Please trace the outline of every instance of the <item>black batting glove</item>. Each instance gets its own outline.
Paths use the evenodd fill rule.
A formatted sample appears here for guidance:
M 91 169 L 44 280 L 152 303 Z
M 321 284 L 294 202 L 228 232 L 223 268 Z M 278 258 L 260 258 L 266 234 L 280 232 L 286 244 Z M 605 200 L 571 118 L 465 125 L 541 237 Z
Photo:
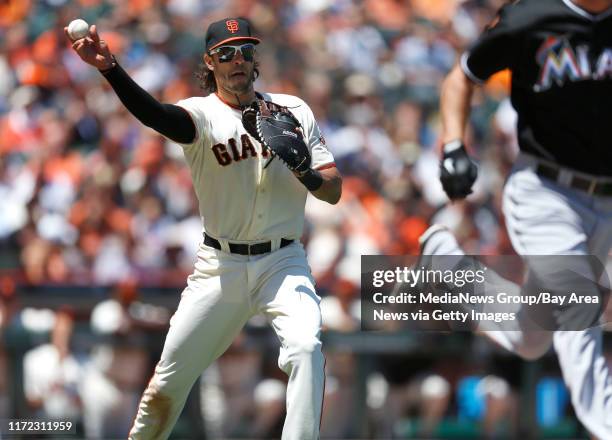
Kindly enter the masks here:
M 477 165 L 468 154 L 465 147 L 461 141 L 457 140 L 446 143 L 443 148 L 443 156 L 440 162 L 440 180 L 443 188 L 449 199 L 454 200 L 463 199 L 472 193 L 472 187 L 478 175 L 478 169 Z

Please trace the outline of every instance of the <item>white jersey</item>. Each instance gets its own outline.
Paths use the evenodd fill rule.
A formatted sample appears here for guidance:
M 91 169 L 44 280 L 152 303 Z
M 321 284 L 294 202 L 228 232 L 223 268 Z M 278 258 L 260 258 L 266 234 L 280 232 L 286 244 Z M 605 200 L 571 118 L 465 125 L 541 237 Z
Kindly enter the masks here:
M 192 175 L 193 184 L 199 203 L 199 209 L 205 231 L 213 237 L 238 242 L 248 242 L 265 241 L 283 238 L 298 239 L 302 236 L 305 203 L 308 192 L 281 160 L 276 158 L 264 169 L 270 158 L 268 151 L 262 151 L 261 144 L 246 131 L 241 120 L 241 110 L 224 102 L 215 93 L 205 97 L 194 97 L 182 100 L 176 104 L 187 110 L 193 119 L 197 131 L 196 140 L 190 144 L 181 144 Z M 334 166 L 334 159 L 326 146 L 311 110 L 303 100 L 294 96 L 281 94 L 263 94 L 265 99 L 290 109 L 302 126 L 307 144 L 312 156 L 312 169 L 322 169 Z

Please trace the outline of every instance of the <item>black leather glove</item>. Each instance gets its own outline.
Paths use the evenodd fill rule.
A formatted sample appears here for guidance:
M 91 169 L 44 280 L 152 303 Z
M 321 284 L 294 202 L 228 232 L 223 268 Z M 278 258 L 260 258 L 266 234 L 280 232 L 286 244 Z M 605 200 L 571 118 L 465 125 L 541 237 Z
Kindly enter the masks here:
M 443 156 L 440 163 L 440 178 L 443 188 L 450 200 L 462 199 L 472 193 L 472 187 L 478 175 L 478 167 L 468 154 L 465 147 L 461 141 L 457 140 L 448 143 L 444 145 Z
M 242 110 L 242 123 L 246 130 L 261 143 L 263 147 L 271 151 L 273 156 L 282 160 L 289 169 L 298 173 L 302 174 L 308 171 L 312 162 L 311 155 L 302 133 L 300 123 L 289 109 L 274 103 L 258 99 L 254 104 Z

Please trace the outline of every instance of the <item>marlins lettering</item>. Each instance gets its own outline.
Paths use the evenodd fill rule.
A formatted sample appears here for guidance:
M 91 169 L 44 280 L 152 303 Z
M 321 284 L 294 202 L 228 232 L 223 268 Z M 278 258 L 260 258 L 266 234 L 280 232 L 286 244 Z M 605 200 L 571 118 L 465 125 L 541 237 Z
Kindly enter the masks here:
M 602 80 L 612 75 L 612 49 L 607 48 L 602 51 L 593 67 L 589 59 L 591 49 L 586 45 L 579 45 L 574 49 L 566 38 L 548 37 L 537 52 L 537 62 L 541 66 L 538 81 L 534 86 L 534 92 L 542 92 L 550 89 L 555 84 L 561 87 L 568 81 L 574 82 L 584 80 Z

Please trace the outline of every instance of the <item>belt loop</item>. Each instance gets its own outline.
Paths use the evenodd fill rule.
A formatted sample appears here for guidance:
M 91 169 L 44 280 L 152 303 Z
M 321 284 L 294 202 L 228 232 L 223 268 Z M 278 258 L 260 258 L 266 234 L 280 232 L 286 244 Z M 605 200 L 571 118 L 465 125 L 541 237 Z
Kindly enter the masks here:
M 560 167 L 559 170 L 559 175 L 557 180 L 560 185 L 567 187 L 572 187 L 573 173 L 564 168 Z
M 591 179 L 590 182 L 589 187 L 587 191 L 588 195 L 593 195 L 595 191 L 597 184 L 597 180 L 595 179 Z
M 280 249 L 281 240 L 280 238 L 276 238 L 271 240 L 271 252 L 275 251 L 279 249 Z
M 218 240 L 221 246 L 221 250 L 224 252 L 229 253 L 231 253 L 228 241 L 225 239 L 220 238 L 216 240 Z
M 537 168 L 540 162 L 533 156 L 527 153 L 521 152 L 520 151 L 514 163 L 518 166 L 523 166 L 527 168 L 529 168 L 535 171 Z

